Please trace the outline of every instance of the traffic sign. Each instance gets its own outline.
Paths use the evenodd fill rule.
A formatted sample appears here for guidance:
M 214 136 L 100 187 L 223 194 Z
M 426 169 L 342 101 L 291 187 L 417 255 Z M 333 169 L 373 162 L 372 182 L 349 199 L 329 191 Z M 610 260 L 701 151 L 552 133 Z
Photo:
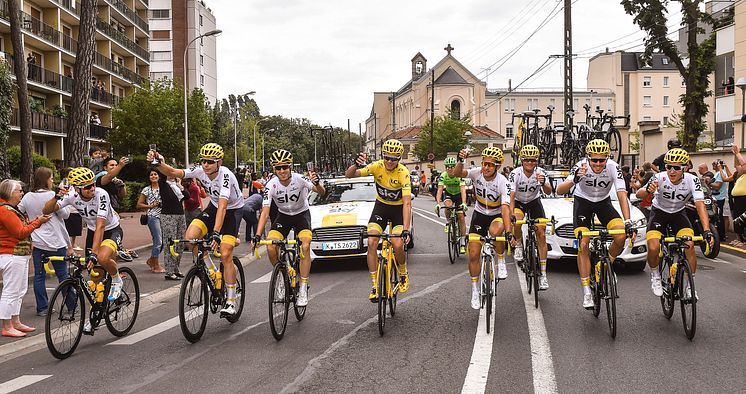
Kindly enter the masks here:
M 429 161 L 433 161 L 435 157 L 434 154 L 435 153 L 430 152 L 427 157 Z

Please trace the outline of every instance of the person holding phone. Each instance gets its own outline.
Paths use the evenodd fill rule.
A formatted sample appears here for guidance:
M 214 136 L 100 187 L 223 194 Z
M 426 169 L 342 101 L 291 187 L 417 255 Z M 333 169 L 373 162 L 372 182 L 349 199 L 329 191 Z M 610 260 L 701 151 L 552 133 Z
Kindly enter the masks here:
M 717 204 L 718 208 L 716 226 L 721 243 L 727 241 L 725 228 L 724 213 L 725 205 L 728 195 L 728 183 L 723 181 L 721 171 L 723 168 L 723 160 L 717 160 L 712 163 L 712 169 L 713 177 L 711 182 L 709 185 L 713 198 Z

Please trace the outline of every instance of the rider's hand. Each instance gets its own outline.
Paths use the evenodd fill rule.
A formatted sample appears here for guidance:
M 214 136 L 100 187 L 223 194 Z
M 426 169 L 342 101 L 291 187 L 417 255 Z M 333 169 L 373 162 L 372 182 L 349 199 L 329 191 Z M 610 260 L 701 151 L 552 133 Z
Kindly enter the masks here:
M 624 221 L 625 227 L 625 233 L 626 233 L 628 237 L 632 237 L 636 236 L 637 231 L 634 226 L 632 219 L 628 219 Z
M 310 179 L 314 185 L 318 185 L 319 183 L 319 178 L 318 174 L 314 171 L 310 171 L 309 174 Z
M 587 172 L 587 163 L 582 163 L 580 167 L 576 170 L 573 182 L 577 184 L 578 183 L 579 183 L 581 178 L 585 176 Z
M 464 214 L 468 211 L 468 207 L 467 204 L 463 203 L 461 205 L 461 209 L 463 210 Z
M 87 264 L 87 269 L 90 270 L 98 263 L 98 259 L 96 254 L 92 252 L 91 251 L 88 255 L 86 260 Z
M 515 224 L 517 221 L 517 219 L 515 215 L 510 215 L 510 219 L 512 224 Z
M 646 185 L 646 190 L 648 194 L 653 194 L 657 191 L 658 187 L 658 181 L 656 180 L 653 181 L 648 183 L 647 187 Z
M 463 163 L 464 161 L 468 156 L 468 151 L 465 149 L 461 149 L 458 154 L 457 160 Z
M 435 208 L 434 210 L 438 217 L 440 217 L 440 211 L 441 207 L 440 204 L 436 204 Z
M 401 233 L 401 236 L 405 244 L 408 244 L 410 240 L 411 235 L 409 231 L 409 230 L 404 229 Z
M 211 241 L 211 248 L 214 250 L 218 248 L 221 242 L 221 234 L 217 232 L 213 231 L 208 235 L 207 239 Z
M 703 237 L 705 241 L 707 241 L 710 246 L 710 247 L 714 246 L 714 236 L 711 230 L 707 230 L 703 231 Z
M 358 168 L 362 168 L 365 167 L 367 160 L 367 154 L 363 152 L 360 152 L 357 157 L 355 161 L 355 163 Z
M 537 170 L 536 179 L 539 185 L 544 185 L 546 182 L 546 177 L 542 172 L 538 171 Z

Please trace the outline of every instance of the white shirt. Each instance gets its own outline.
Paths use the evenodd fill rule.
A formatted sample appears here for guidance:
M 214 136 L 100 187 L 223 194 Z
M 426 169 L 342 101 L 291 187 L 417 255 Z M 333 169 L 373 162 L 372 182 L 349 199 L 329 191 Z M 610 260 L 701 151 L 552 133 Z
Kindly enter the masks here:
M 579 183 L 575 185 L 573 195 L 577 196 L 592 202 L 598 202 L 603 200 L 610 196 L 612 189 L 612 185 L 615 185 L 617 191 L 625 191 L 626 187 L 621 169 L 615 161 L 608 159 L 605 166 L 600 173 L 595 173 L 592 169 L 586 157 L 575 165 L 571 170 L 569 175 L 565 181 L 573 181 L 576 171 L 580 168 L 582 164 L 587 164 L 587 170 L 585 176 L 581 177 Z
M 683 177 L 678 184 L 673 184 L 666 172 L 660 172 L 651 177 L 648 184 L 657 180 L 658 182 L 658 188 L 653 197 L 652 206 L 665 212 L 670 213 L 675 213 L 680 211 L 685 208 L 686 203 L 691 199 L 695 201 L 703 201 L 705 197 L 701 187 L 700 179 L 694 175 L 685 172 Z
M 88 201 L 84 201 L 77 192 L 71 191 L 57 204 L 61 209 L 67 206 L 71 206 L 79 212 L 87 227 L 90 231 L 95 231 L 96 227 L 96 220 L 100 217 L 106 219 L 105 231 L 108 231 L 119 226 L 119 216 L 112 208 L 109 194 L 102 188 L 96 186 L 94 197 Z
M 242 190 L 235 176 L 227 167 L 221 166 L 218 171 L 218 175 L 212 181 L 204 171 L 201 166 L 197 166 L 190 169 L 184 169 L 184 178 L 194 178 L 201 181 L 209 197 L 212 204 L 217 207 L 220 198 L 228 200 L 228 205 L 227 209 L 241 209 L 243 206 L 243 199 Z
M 68 208 L 63 208 L 54 213 L 49 221 L 45 223 L 31 233 L 33 247 L 47 251 L 55 251 L 61 248 L 67 247 L 70 243 L 69 237 L 63 220 L 68 218 L 70 213 Z M 25 194 L 18 205 L 18 209 L 26 214 L 29 218 L 33 219 L 41 215 L 45 203 L 56 196 L 53 191 L 39 191 Z
M 308 178 L 297 173 L 292 173 L 290 181 L 287 186 L 282 185 L 278 177 L 272 178 L 264 188 L 263 207 L 270 207 L 273 199 L 280 213 L 288 215 L 295 215 L 309 210 L 308 198 L 308 194 L 314 185 Z
M 475 211 L 479 212 L 485 215 L 492 216 L 501 214 L 501 205 L 506 205 L 510 203 L 507 184 L 507 180 L 501 173 L 496 173 L 494 179 L 487 181 L 483 176 L 481 167 L 476 167 L 467 172 L 467 178 L 472 179 L 476 198 Z
M 531 176 L 526 176 L 525 171 L 521 165 L 510 172 L 508 179 L 508 194 L 515 192 L 515 200 L 523 203 L 527 203 L 539 198 L 542 186 L 537 180 L 537 172 L 545 173 L 543 169 L 539 167 L 535 168 Z M 548 180 L 545 177 L 545 182 Z

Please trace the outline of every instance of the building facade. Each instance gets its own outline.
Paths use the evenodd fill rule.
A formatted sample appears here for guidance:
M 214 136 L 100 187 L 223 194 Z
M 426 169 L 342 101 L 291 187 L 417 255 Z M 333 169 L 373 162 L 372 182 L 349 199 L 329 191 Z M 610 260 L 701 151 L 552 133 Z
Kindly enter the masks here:
M 64 142 L 67 130 L 67 115 L 70 111 L 72 89 L 75 82 L 73 76 L 80 22 L 79 3 L 65 0 L 20 0 L 24 53 L 14 55 L 10 37 L 9 9 L 6 1 L 0 1 L 0 48 L 3 52 L 4 60 L 12 67 L 14 61 L 26 61 L 28 70 L 28 87 L 32 111 L 33 151 L 54 160 L 61 160 L 64 156 Z M 91 119 L 89 141 L 95 144 L 102 143 L 112 125 L 112 109 L 124 97 L 132 93 L 133 89 L 147 79 L 149 72 L 149 29 L 147 21 L 147 0 L 100 0 L 98 4 L 95 43 L 96 52 L 92 71 L 93 75 L 90 105 Z M 20 139 L 17 103 L 15 101 L 11 125 L 10 145 L 20 145 Z

